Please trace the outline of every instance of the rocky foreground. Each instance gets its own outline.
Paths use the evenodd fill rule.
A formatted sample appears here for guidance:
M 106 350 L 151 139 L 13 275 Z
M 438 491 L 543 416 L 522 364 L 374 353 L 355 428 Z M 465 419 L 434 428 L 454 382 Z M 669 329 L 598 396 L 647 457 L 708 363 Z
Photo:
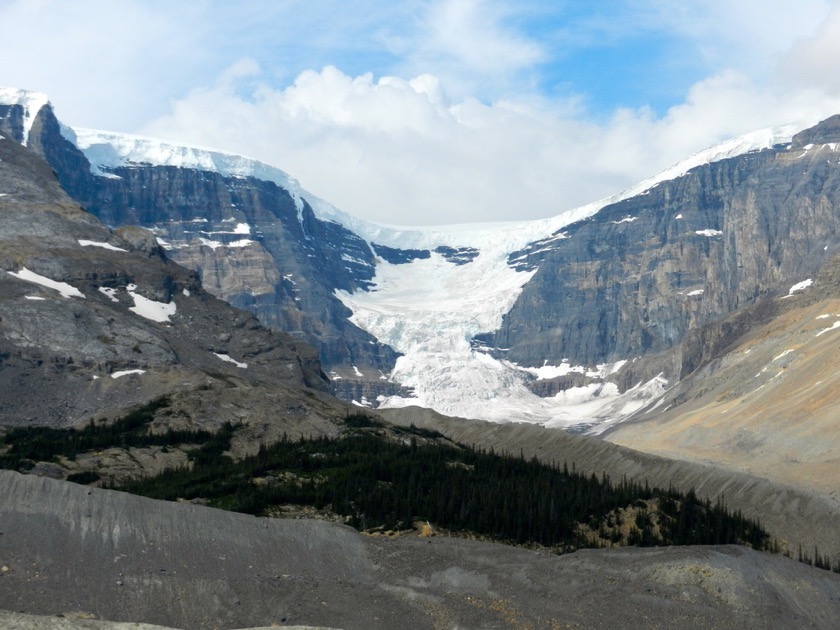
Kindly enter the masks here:
M 584 551 L 562 556 L 496 544 L 432 536 L 366 537 L 347 527 L 319 521 L 262 519 L 190 505 L 161 502 L 2 470 L 0 474 L 0 609 L 52 617 L 62 614 L 69 624 L 91 619 L 147 623 L 182 628 L 228 628 L 311 625 L 339 628 L 545 628 L 678 627 L 751 628 L 832 627 L 840 613 L 840 576 L 808 567 L 788 558 L 759 553 L 740 547 L 693 547 Z

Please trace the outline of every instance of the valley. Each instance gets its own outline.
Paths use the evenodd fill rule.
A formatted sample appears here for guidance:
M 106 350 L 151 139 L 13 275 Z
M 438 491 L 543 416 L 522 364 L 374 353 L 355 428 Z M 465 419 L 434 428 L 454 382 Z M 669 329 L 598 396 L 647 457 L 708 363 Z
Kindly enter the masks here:
M 657 618 L 719 628 L 829 626 L 840 601 L 840 576 L 796 560 L 822 558 L 828 569 L 840 567 L 837 422 L 840 295 L 839 116 L 806 130 L 787 128 L 754 133 L 696 155 L 617 196 L 537 222 L 413 229 L 355 219 L 310 194 L 279 169 L 239 156 L 144 138 L 65 127 L 44 95 L 4 89 L 0 109 L 0 412 L 3 428 L 0 480 L 0 609 L 40 615 L 72 614 L 181 627 L 235 627 L 295 623 L 347 628 L 436 627 L 592 627 Z M 570 522 L 577 539 L 539 539 L 533 532 L 553 520 L 522 511 L 563 493 L 551 489 L 531 496 L 537 482 L 489 493 L 493 511 L 470 511 L 492 477 L 501 489 L 520 465 L 542 480 L 571 467 L 563 485 L 602 479 L 637 492 L 601 512 L 590 504 Z M 750 536 L 662 536 L 657 549 L 626 547 L 685 524 L 691 495 L 711 515 L 719 504 L 768 534 L 755 551 L 744 546 Z M 309 455 L 290 464 L 278 454 L 282 443 Z M 619 515 L 640 525 L 636 533 L 612 530 Z M 328 519 L 273 518 L 283 511 Z M 125 494 L 117 489 L 169 499 L 165 502 Z

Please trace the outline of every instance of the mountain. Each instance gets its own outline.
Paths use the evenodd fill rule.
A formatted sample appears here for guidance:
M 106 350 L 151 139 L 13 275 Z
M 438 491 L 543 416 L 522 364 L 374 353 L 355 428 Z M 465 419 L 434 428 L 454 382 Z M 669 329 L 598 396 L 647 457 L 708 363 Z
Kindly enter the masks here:
M 769 305 L 795 288 L 796 299 L 818 290 L 810 282 L 838 253 L 838 157 L 840 116 L 804 130 L 785 128 L 757 132 L 700 153 L 614 197 L 542 221 L 421 229 L 377 225 L 352 217 L 309 194 L 279 169 L 236 155 L 121 134 L 69 129 L 58 122 L 46 96 L 7 90 L 1 124 L 8 136 L 28 145 L 50 162 L 72 198 L 111 226 L 139 225 L 152 230 L 169 257 L 195 271 L 210 292 L 315 346 L 334 395 L 362 405 L 387 408 L 421 405 L 451 415 L 500 421 L 524 421 L 600 434 L 634 447 L 753 470 L 745 457 L 724 454 L 731 441 L 718 439 L 717 456 L 702 444 L 678 452 L 656 444 L 653 418 L 697 417 L 683 402 L 707 390 L 703 377 L 737 336 L 749 333 L 755 313 L 777 312 Z M 798 473 L 781 474 L 782 467 L 769 464 L 763 468 L 785 483 L 799 483 Z M 629 418 L 637 429 L 614 427 Z
M 625 417 L 659 395 L 681 376 L 678 347 L 688 331 L 716 321 L 751 301 L 811 276 L 832 253 L 836 219 L 829 208 L 836 192 L 834 177 L 822 154 L 835 150 L 829 122 L 791 141 L 792 129 L 758 132 L 703 152 L 617 196 L 543 221 L 495 226 L 425 229 L 380 226 L 351 217 L 300 189 L 297 182 L 279 169 L 239 156 L 120 134 L 69 129 L 59 124 L 45 98 L 29 97 L 14 105 L 18 122 L 6 126 L 53 164 L 63 185 L 80 204 L 111 226 L 138 225 L 153 229 L 173 259 L 198 272 L 209 292 L 256 314 L 263 323 L 291 332 L 315 345 L 337 396 L 366 405 L 392 407 L 419 404 L 446 413 L 501 421 L 526 420 L 557 426 L 589 426 L 618 415 Z M 826 201 L 812 210 L 814 198 Z
M 318 220 L 293 179 L 277 169 L 235 156 L 179 147 L 122 136 L 75 132 L 59 125 L 48 104 L 35 112 L 17 104 L 7 107 L 7 129 L 16 140 L 26 142 L 53 165 L 64 188 L 89 211 L 111 226 L 137 225 L 153 229 L 170 259 L 198 272 L 206 289 L 237 307 L 250 310 L 265 324 L 317 345 L 322 363 L 336 375 L 354 376 L 360 367 L 370 376 L 368 388 L 394 395 L 402 390 L 383 376 L 392 369 L 397 353 L 348 321 L 350 313 L 333 294 L 336 288 L 348 290 L 369 286 L 374 273 L 373 255 L 364 241 L 338 223 Z M 88 148 L 97 163 L 93 167 L 75 145 Z M 131 166 L 114 169 L 99 165 L 126 160 Z M 32 120 L 29 131 L 23 132 L 22 119 Z
M 290 436 L 339 434 L 352 407 L 329 396 L 327 389 L 358 397 L 378 395 L 384 405 L 369 417 L 411 428 L 415 435 L 426 427 L 480 447 L 645 483 L 695 490 L 759 519 L 790 553 L 813 548 L 835 560 L 840 556 L 837 526 L 834 319 L 840 319 L 840 260 L 833 254 L 833 119 L 778 145 L 779 135 L 763 133 L 694 158 L 610 201 L 550 220 L 491 228 L 399 231 L 354 220 L 296 188 L 289 176 L 236 156 L 176 147 L 155 141 L 62 129 L 45 97 L 21 91 L 0 90 L 0 411 L 3 425 L 102 427 L 133 409 L 152 414 L 148 435 L 239 426 L 228 453 L 235 458 Z M 445 537 L 361 537 L 344 526 L 234 516 L 194 505 L 176 505 L 4 471 L 0 473 L 0 608 L 53 615 L 77 612 L 111 618 L 190 626 L 310 622 L 340 627 L 392 627 L 407 620 L 417 627 L 544 626 L 552 618 L 580 625 L 641 623 L 651 619 L 721 627 L 832 626 L 839 578 L 792 561 L 735 548 L 605 550 L 561 556 Z M 523 355 L 540 347 L 521 327 L 531 323 L 521 310 L 545 319 L 543 347 L 552 348 L 547 331 L 577 299 L 596 301 L 603 287 L 628 283 L 625 272 L 681 262 L 680 255 L 707 277 L 710 294 L 728 295 L 717 256 L 726 250 L 731 220 L 745 210 L 732 200 L 768 186 L 775 191 L 753 209 L 767 219 L 759 226 L 731 227 L 735 246 L 777 270 L 761 280 L 755 294 L 714 311 L 692 281 L 680 286 L 688 312 L 659 310 L 687 329 L 672 340 L 622 317 L 608 326 L 653 340 L 635 361 L 604 354 L 604 363 L 582 367 L 585 353 L 598 360 L 598 343 L 577 339 L 576 354 L 529 365 Z M 154 473 L 190 461 L 189 447 L 124 447 L 85 453 L 71 462 L 37 464 L 32 473 L 63 478 L 71 471 L 110 470 L 115 478 Z M 264 325 L 202 289 L 201 276 L 253 302 L 262 289 L 237 284 L 242 278 L 272 278 L 275 303 L 300 310 L 294 336 Z M 606 440 L 524 423 L 492 424 L 445 417 L 407 402 L 475 409 L 475 416 L 499 407 L 499 418 L 599 421 L 591 427 Z M 155 232 L 131 224 L 111 229 L 79 206 L 135 217 Z M 700 220 L 679 231 L 671 223 L 690 220 L 688 206 L 701 189 L 709 200 Z M 551 282 L 595 291 L 550 306 Z M 619 245 L 575 267 L 581 243 L 595 252 L 608 234 Z M 674 209 L 684 217 L 656 222 L 656 209 L 688 190 Z M 770 234 L 759 246 L 736 239 L 740 229 Z M 677 461 L 613 445 L 610 440 L 693 461 Z M 592 311 L 578 306 L 581 336 L 592 328 Z M 317 351 L 302 341 L 304 324 L 322 340 Z M 631 312 L 629 289 L 616 292 L 620 313 Z M 667 238 L 642 240 L 656 225 L 668 225 Z M 654 206 L 626 214 L 627 205 L 654 198 Z M 171 259 L 209 262 L 191 272 Z M 296 307 L 276 297 L 285 280 Z M 200 206 L 223 208 L 205 221 Z M 768 223 L 776 202 L 781 228 Z M 649 224 L 626 240 L 621 230 Z M 786 245 L 814 259 L 795 260 Z M 752 270 L 734 275 L 742 288 Z M 336 357 L 324 370 L 319 358 Z
M 661 400 L 638 413 L 632 420 L 609 427 L 602 434 L 605 439 L 649 452 L 679 459 L 708 462 L 817 491 L 836 498 L 839 448 L 837 410 L 840 405 L 840 375 L 837 348 L 840 325 L 840 256 L 835 256 L 812 278 L 790 288 L 788 293 L 763 300 L 716 323 L 690 333 L 683 345 L 697 367 L 685 366 L 685 375 Z
M 60 188 L 50 167 L 34 153 L 5 136 L 0 141 L 0 413 L 4 426 L 41 425 L 64 427 L 120 416 L 130 409 L 164 398 L 168 401 L 165 424 L 173 428 L 213 430 L 229 420 L 247 424 L 241 448 L 255 448 L 260 439 L 275 439 L 286 432 L 290 435 L 335 433 L 347 407 L 327 394 L 329 386 L 313 347 L 289 335 L 263 327 L 250 313 L 235 308 L 204 291 L 196 274 L 170 261 L 148 231 L 131 226 L 113 232 L 81 208 Z M 153 453 L 147 453 L 151 470 L 162 466 Z M 137 473 L 146 466 L 137 459 L 128 470 Z

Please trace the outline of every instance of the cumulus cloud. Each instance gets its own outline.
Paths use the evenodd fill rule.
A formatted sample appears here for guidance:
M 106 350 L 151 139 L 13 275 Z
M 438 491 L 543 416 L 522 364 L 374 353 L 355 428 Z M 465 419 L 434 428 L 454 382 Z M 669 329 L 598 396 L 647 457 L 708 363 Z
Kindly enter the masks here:
M 837 71 L 836 62 L 840 57 L 840 4 L 835 3 L 833 10 L 812 37 L 799 38 L 795 41 L 791 51 L 781 64 L 781 76 L 791 85 L 829 91 L 833 93 L 840 93 L 840 75 Z
M 28 28 L 9 28 L 0 44 L 0 54 L 16 63 L 4 65 L 4 82 L 48 92 L 65 123 L 135 132 L 247 154 L 285 169 L 316 194 L 355 214 L 390 223 L 423 224 L 546 217 L 619 191 L 692 153 L 731 136 L 786 122 L 810 123 L 840 110 L 840 81 L 831 64 L 840 52 L 840 11 L 836 2 L 809 0 L 794 3 L 718 0 L 678 3 L 665 0 L 627 0 L 586 6 L 530 0 L 407 0 L 401 3 L 361 0 L 351 9 L 336 0 L 276 3 L 248 0 L 232 5 L 215 0 L 175 3 L 164 0 L 91 0 L 77 4 L 48 0 L 10 0 L 0 5 L 0 23 Z M 587 92 L 586 71 L 572 72 L 566 62 L 585 63 L 588 51 L 620 50 L 629 40 L 631 53 L 646 50 L 637 63 L 622 64 L 619 53 L 604 56 L 612 64 L 600 78 L 599 103 Z M 653 107 L 623 108 L 622 91 L 632 89 L 634 80 L 646 89 L 655 84 L 679 85 L 684 94 Z
M 427 12 L 416 12 L 418 27 L 389 42 L 401 77 L 346 73 L 333 66 L 301 72 L 289 86 L 275 86 L 267 76 L 249 76 L 249 88 L 226 78 L 174 102 L 170 113 L 147 124 L 143 132 L 238 151 L 279 166 L 299 178 L 305 187 L 351 213 L 389 223 L 422 224 L 546 217 L 617 192 L 700 149 L 758 128 L 794 122 L 804 126 L 840 110 L 840 94 L 819 78 L 826 56 L 834 50 L 836 13 L 826 22 L 831 3 L 815 0 L 772 9 L 754 0 L 737 4 L 714 0 L 689 5 L 653 0 L 628 3 L 616 13 L 587 16 L 558 30 L 559 46 L 586 46 L 590 38 L 621 38 L 640 31 L 667 32 L 681 37 L 682 56 L 700 55 L 710 72 L 692 85 L 681 102 L 658 114 L 648 108 L 618 108 L 608 115 L 589 113 L 583 99 L 542 97 L 534 85 L 541 64 L 552 56 L 549 47 L 515 29 L 516 17 L 509 4 L 487 0 L 441 0 L 427 4 Z M 790 80 L 792 65 L 800 67 L 797 81 Z M 526 2 L 524 11 L 537 11 L 535 4 Z
M 573 106 L 530 98 L 501 100 L 489 105 L 472 98 L 452 101 L 437 78 L 424 74 L 407 81 L 396 77 L 348 76 L 332 66 L 319 71 L 305 71 L 287 88 L 274 89 L 263 83 L 244 98 L 229 74 L 213 88 L 195 91 L 173 105 L 172 113 L 149 124 L 143 132 L 186 142 L 222 147 L 280 166 L 298 178 L 304 187 L 353 214 L 388 223 L 416 225 L 547 217 L 617 192 L 694 152 L 725 139 L 760 128 L 790 122 L 810 124 L 840 109 L 840 100 L 805 88 L 797 91 L 759 87 L 743 74 L 729 70 L 694 84 L 684 101 L 659 118 L 648 109 L 620 109 L 608 121 L 594 122 Z

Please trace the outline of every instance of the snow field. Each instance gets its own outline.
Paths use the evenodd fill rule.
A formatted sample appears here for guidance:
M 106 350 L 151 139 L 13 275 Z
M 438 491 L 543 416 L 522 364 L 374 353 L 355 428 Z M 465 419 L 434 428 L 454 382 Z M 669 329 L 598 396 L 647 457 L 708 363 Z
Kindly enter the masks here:
M 82 298 L 86 297 L 78 289 L 66 283 L 53 280 L 29 270 L 24 267 L 18 272 L 6 272 L 19 279 L 37 284 L 56 291 L 64 298 L 78 297 Z
M 149 320 L 161 323 L 170 323 L 170 317 L 174 315 L 177 309 L 174 301 L 167 303 L 156 302 L 141 295 L 136 293 L 137 285 L 130 284 L 125 288 L 134 301 L 134 306 L 128 308 L 129 310 Z

